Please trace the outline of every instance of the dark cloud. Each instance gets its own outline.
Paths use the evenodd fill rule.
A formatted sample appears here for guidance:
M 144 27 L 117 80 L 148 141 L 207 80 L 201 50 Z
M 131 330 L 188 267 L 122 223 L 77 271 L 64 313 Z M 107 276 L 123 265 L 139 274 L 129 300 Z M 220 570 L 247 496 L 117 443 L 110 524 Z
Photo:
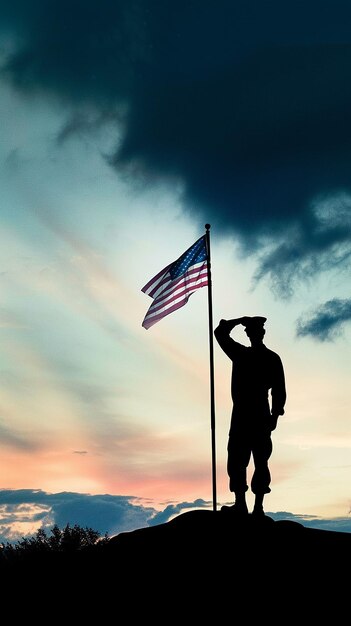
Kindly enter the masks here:
M 281 296 L 290 296 L 294 289 L 296 281 L 308 281 L 318 273 L 329 270 L 343 271 L 350 266 L 351 250 L 351 197 L 344 192 L 329 196 L 320 196 L 311 204 L 310 213 L 305 215 L 298 224 L 287 229 L 284 235 L 276 235 L 274 245 L 263 246 L 263 250 L 259 255 L 259 266 L 254 279 L 259 280 L 265 276 L 269 276 L 274 291 Z
M 0 21 L 6 36 L 13 35 L 2 72 L 19 90 L 55 94 L 72 107 L 72 116 L 60 134 L 60 140 L 107 120 L 118 122 L 121 135 L 109 160 L 114 167 L 145 178 L 170 177 L 183 181 L 185 205 L 224 231 L 232 227 L 247 253 L 260 253 L 256 278 L 270 277 L 280 293 L 289 294 L 293 287 L 292 277 L 302 278 L 349 262 L 351 233 L 350 219 L 340 228 L 340 214 L 348 210 L 340 200 L 350 194 L 351 120 L 351 83 L 348 76 L 351 64 L 350 3 L 345 0 L 299 2 L 223 0 L 214 3 L 155 0 L 89 0 L 33 0 L 30 5 L 24 0 L 3 1 L 0 10 Z M 330 211 L 321 216 L 318 209 L 328 199 Z M 341 256 L 335 249 L 342 246 Z
M 55 521 L 61 528 L 68 523 L 91 527 L 103 533 L 115 534 L 119 532 L 147 526 L 150 518 L 154 513 L 154 509 L 144 507 L 135 503 L 132 499 L 122 499 L 107 495 L 93 496 L 82 494 L 74 494 L 74 496 L 64 498 L 54 506 L 53 510 Z
M 301 317 L 297 323 L 297 336 L 303 337 L 306 336 L 311 336 L 321 341 L 331 341 L 341 334 L 343 326 L 347 323 L 351 321 L 351 299 L 339 299 L 335 298 L 323 304 L 307 317 Z
M 17 541 L 27 534 L 34 535 L 33 527 L 49 529 L 55 524 L 64 527 L 67 523 L 71 525 L 78 524 L 83 527 L 91 527 L 103 533 L 107 532 L 111 535 L 144 527 L 165 523 L 175 516 L 189 509 L 212 508 L 211 503 L 200 499 L 190 502 L 175 503 L 167 505 L 163 511 L 157 511 L 153 506 L 144 506 L 137 497 L 105 494 L 93 495 L 71 492 L 50 493 L 37 489 L 7 490 L 3 488 L 0 492 L 0 542 Z M 288 512 L 266 513 L 275 520 L 289 520 L 296 521 L 308 527 L 319 528 L 344 532 L 351 532 L 351 516 L 327 519 L 322 519 L 312 515 L 298 515 Z
M 283 511 L 285 512 L 270 513 L 266 513 L 276 521 L 285 520 L 295 521 L 307 527 L 325 530 L 351 533 L 351 517 L 349 516 L 326 519 L 316 517 L 318 516 L 308 515 L 300 515 Z
M 179 514 L 189 509 L 206 508 L 211 508 L 211 502 L 202 499 L 198 499 L 193 502 L 184 502 L 176 504 L 171 504 L 167 505 L 165 509 L 157 514 L 150 520 L 149 525 L 152 526 L 167 522 L 174 516 Z
M 17 530 L 18 537 L 11 527 L 19 522 L 38 522 L 37 526 L 52 527 L 55 523 L 62 527 L 68 523 L 72 525 L 77 524 L 91 527 L 103 533 L 115 534 L 119 532 L 147 526 L 149 521 L 157 512 L 154 508 L 141 506 L 137 499 L 131 496 L 93 495 L 70 492 L 50 493 L 40 490 L 25 489 L 21 490 L 0 490 L 0 524 L 3 528 L 1 541 L 18 539 L 25 533 Z M 34 534 L 31 529 L 30 534 Z
M 71 0 L 32 0 L 30 10 L 25 0 L 15 0 L 11 2 L 4 0 L 1 5 L 2 31 L 7 35 L 14 34 L 14 45 L 10 51 L 4 69 L 5 74 L 11 76 L 16 86 L 29 91 L 45 90 L 81 104 L 92 104 L 102 108 L 108 105 L 108 111 L 114 105 L 124 103 L 131 92 L 136 68 L 144 51 L 142 17 L 138 1 L 106 0 L 97 1 Z
M 113 495 L 108 494 L 94 495 L 71 492 L 50 493 L 37 489 L 8 490 L 3 488 L 0 492 L 0 541 L 19 540 L 26 533 L 22 530 L 18 530 L 18 523 L 37 523 L 37 527 L 51 528 L 55 523 L 64 528 L 66 524 L 92 527 L 103 534 L 107 532 L 112 535 L 122 532 L 166 522 L 174 515 L 179 513 L 186 509 L 208 506 L 203 500 L 167 506 L 165 510 L 160 512 L 151 506 L 144 506 L 137 497 Z M 34 534 L 31 528 L 28 534 Z

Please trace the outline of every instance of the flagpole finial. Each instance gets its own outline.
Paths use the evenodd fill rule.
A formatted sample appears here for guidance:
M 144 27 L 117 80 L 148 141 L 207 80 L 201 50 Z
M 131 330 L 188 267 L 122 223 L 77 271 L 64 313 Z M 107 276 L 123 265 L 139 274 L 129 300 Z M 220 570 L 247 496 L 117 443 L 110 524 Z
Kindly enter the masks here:
M 207 223 L 206 225 L 205 223 L 205 226 L 206 230 L 210 230 L 211 226 L 211 225 Z

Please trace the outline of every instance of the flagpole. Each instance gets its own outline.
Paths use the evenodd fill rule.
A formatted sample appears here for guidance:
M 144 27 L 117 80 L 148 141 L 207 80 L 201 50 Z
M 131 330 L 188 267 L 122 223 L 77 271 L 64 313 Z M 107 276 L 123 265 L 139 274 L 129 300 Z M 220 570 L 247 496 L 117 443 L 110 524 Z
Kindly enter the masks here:
M 212 301 L 212 289 L 211 266 L 210 241 L 210 224 L 205 224 L 206 231 L 207 263 L 208 289 L 208 305 L 209 327 L 209 346 L 210 368 L 210 397 L 211 419 L 211 437 L 212 459 L 212 482 L 213 504 L 213 511 L 217 512 L 217 498 L 216 475 L 216 449 L 215 426 L 215 398 L 214 375 L 214 359 L 213 336 L 213 324 Z

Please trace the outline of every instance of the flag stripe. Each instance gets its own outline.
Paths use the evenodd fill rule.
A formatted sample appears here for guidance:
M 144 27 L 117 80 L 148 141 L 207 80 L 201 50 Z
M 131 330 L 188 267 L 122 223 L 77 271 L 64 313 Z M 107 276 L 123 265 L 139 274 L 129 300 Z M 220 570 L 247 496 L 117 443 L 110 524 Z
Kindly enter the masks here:
M 189 294 L 189 295 L 195 291 L 199 288 L 208 284 L 207 276 L 205 276 L 195 282 L 188 288 L 186 288 L 181 291 L 177 290 L 177 291 L 171 294 L 166 298 L 162 299 L 162 302 L 158 299 L 153 302 L 150 307 L 147 314 L 167 307 L 167 305 L 171 304 L 178 299 Z
M 158 297 L 154 299 L 154 302 L 161 303 L 168 300 L 170 298 L 179 294 L 183 291 L 190 291 L 200 281 L 204 279 L 207 280 L 207 270 L 205 275 L 204 273 L 195 277 L 191 280 L 189 280 L 185 285 L 183 281 L 180 285 L 179 283 L 171 289 L 167 290 L 167 293 L 163 293 Z
M 188 301 L 190 296 L 195 290 L 180 301 L 176 303 L 171 307 L 161 312 L 156 315 L 150 315 L 152 316 L 147 315 L 144 320 L 142 326 L 147 329 L 167 315 L 184 306 Z M 205 286 L 204 284 L 200 286 Z
M 207 276 L 202 276 L 204 277 L 198 278 L 190 283 L 185 288 L 183 284 L 180 288 L 179 288 L 171 292 L 165 296 L 161 298 L 157 298 L 151 306 L 159 305 L 164 306 L 166 303 L 179 297 L 183 294 L 194 291 L 205 283 L 207 284 Z M 199 284 L 202 283 L 202 285 Z
M 152 298 L 157 298 L 159 294 L 166 290 L 170 284 L 175 285 L 184 280 L 184 276 L 194 274 L 204 267 L 207 267 L 207 262 L 197 263 L 186 271 L 186 273 L 172 280 L 171 275 L 169 271 L 162 278 L 148 293 Z
M 172 307 L 166 311 L 159 314 L 151 318 L 147 317 L 144 320 L 142 326 L 147 329 L 168 315 L 176 310 L 177 310 L 186 304 L 188 300 L 188 298 L 176 304 Z
M 155 296 L 154 301 L 161 302 L 172 294 L 183 289 L 191 289 L 192 285 L 193 285 L 204 276 L 207 278 L 207 266 L 201 268 L 197 270 L 195 274 L 193 273 L 189 275 L 189 271 L 183 276 L 181 278 L 174 281 L 170 281 L 166 287 L 165 287 Z
M 167 289 L 170 283 L 176 284 L 184 279 L 184 274 L 176 278 L 172 279 L 170 271 L 166 271 L 172 266 L 168 266 L 168 268 L 165 268 L 159 275 L 160 277 L 157 281 L 153 280 L 151 281 L 141 290 L 152 298 L 156 298 L 163 290 Z M 191 266 L 186 272 L 188 274 L 192 274 L 197 272 L 205 266 L 207 267 L 207 262 L 202 261 Z
M 167 266 L 162 270 L 144 286 L 141 291 L 149 295 L 152 288 L 158 283 L 160 278 L 164 276 L 172 265 L 173 264 L 170 264 Z
M 153 301 L 148 310 L 143 321 L 142 326 L 147 329 L 167 315 L 180 308 L 188 302 L 190 295 L 200 288 L 208 285 L 208 270 L 206 240 L 205 235 L 198 240 L 182 255 L 173 263 L 167 266 L 162 270 L 143 287 L 142 291 L 151 297 Z

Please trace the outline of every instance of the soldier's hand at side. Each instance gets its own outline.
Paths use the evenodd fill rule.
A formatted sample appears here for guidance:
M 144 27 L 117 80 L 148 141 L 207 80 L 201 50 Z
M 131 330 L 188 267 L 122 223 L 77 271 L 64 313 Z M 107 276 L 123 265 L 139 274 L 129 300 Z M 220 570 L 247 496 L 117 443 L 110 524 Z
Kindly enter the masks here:
M 270 425 L 271 431 L 275 430 L 275 429 L 277 425 L 278 417 L 279 417 L 278 414 L 271 414 L 271 418 L 270 423 L 271 421 Z

